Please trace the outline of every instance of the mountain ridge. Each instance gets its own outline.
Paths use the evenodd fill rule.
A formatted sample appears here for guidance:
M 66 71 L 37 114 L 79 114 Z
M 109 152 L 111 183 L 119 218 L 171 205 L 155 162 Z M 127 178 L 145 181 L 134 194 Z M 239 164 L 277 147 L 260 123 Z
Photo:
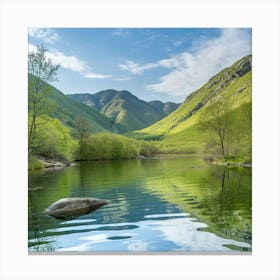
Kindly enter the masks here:
M 151 140 L 161 140 L 161 143 L 165 143 L 169 147 L 180 148 L 178 147 L 186 148 L 188 145 L 188 151 L 193 150 L 193 151 L 202 152 L 202 145 L 207 137 L 204 131 L 199 130 L 199 124 L 202 118 L 207 112 L 211 103 L 216 101 L 223 97 L 226 99 L 231 99 L 233 102 L 231 110 L 244 118 L 243 122 L 248 126 L 248 131 L 251 131 L 250 114 L 245 112 L 251 112 L 252 100 L 252 84 L 251 80 L 252 70 L 252 56 L 249 55 L 242 58 L 229 67 L 224 69 L 208 80 L 203 86 L 186 97 L 185 101 L 173 112 L 161 120 L 144 129 L 130 133 L 130 136 L 142 139 Z
M 63 124 L 69 127 L 73 128 L 76 117 L 81 117 L 87 121 L 89 129 L 91 133 L 110 131 L 111 132 L 115 130 L 112 126 L 110 120 L 101 114 L 97 111 L 93 110 L 87 106 L 70 98 L 55 87 L 49 84 L 50 83 L 43 82 L 45 85 L 45 89 L 50 93 L 47 97 L 47 100 L 51 100 L 54 104 L 55 110 L 48 115 L 51 117 L 59 119 Z M 30 75 L 29 80 L 30 82 L 32 78 Z
M 127 90 L 118 91 L 113 89 L 108 89 L 92 94 L 87 93 L 71 94 L 67 96 L 90 107 L 91 108 L 96 110 L 111 120 L 112 124 L 116 124 L 120 127 L 122 132 L 133 130 L 141 129 L 150 125 L 163 118 L 179 106 L 179 104 L 171 102 L 152 101 L 148 102 L 140 99 Z

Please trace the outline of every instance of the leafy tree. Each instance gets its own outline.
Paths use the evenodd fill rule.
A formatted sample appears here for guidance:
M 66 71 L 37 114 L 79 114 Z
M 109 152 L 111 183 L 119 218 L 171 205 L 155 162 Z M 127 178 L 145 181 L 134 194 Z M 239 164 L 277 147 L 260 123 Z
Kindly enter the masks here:
M 83 153 L 84 145 L 84 140 L 90 136 L 90 128 L 89 124 L 87 120 L 81 117 L 77 117 L 75 120 L 74 125 L 74 136 L 78 139 L 79 143 L 79 151 L 80 157 Z
M 29 153 L 32 150 L 35 138 L 36 138 L 36 133 L 39 123 L 38 118 L 42 117 L 54 111 L 54 103 L 47 98 L 51 93 L 47 86 L 46 82 L 50 82 L 57 81 L 56 76 L 60 65 L 54 65 L 50 59 L 46 57 L 46 49 L 42 46 L 37 46 L 36 52 L 33 51 L 28 53 L 28 72 L 29 76 L 28 87 L 28 109 L 29 113 L 28 142 L 28 149 Z
M 158 146 L 157 147 L 156 142 L 152 141 L 147 141 L 141 140 L 140 142 L 139 140 L 140 148 L 140 154 L 144 156 L 152 156 L 160 152 L 160 150 Z
M 75 142 L 72 138 L 70 134 L 69 128 L 63 125 L 59 120 L 54 118 L 46 117 L 42 120 L 42 117 L 39 117 L 38 120 L 42 124 L 38 128 L 36 134 L 36 138 L 34 139 L 34 143 L 33 147 L 35 155 L 40 155 L 49 158 L 59 159 L 69 161 L 72 159 L 72 155 L 75 148 Z

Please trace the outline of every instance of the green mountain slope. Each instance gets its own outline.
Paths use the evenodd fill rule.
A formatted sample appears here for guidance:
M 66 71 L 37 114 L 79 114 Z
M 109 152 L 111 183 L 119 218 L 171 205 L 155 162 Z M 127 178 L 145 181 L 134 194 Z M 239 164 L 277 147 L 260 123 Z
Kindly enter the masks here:
M 170 147 L 191 151 L 200 152 L 209 135 L 201 129 L 200 124 L 201 120 L 206 116 L 209 109 L 210 104 L 214 103 L 222 98 L 230 99 L 232 103 L 231 106 L 232 114 L 238 115 L 243 120 L 242 123 L 247 125 L 249 133 L 251 128 L 251 106 L 252 98 L 251 93 L 252 89 L 251 80 L 251 65 L 252 57 L 250 55 L 241 59 L 231 66 L 223 70 L 212 78 L 202 87 L 188 96 L 182 105 L 169 115 L 156 123 L 142 130 L 135 132 L 131 135 L 138 138 L 154 140 L 163 140 L 160 142 Z
M 48 84 L 46 86 L 48 91 L 50 92 L 49 99 L 52 100 L 55 106 L 55 109 L 51 116 L 60 120 L 64 124 L 70 127 L 73 127 L 74 122 L 77 117 L 80 117 L 88 121 L 88 124 L 91 131 L 93 133 L 105 131 L 113 131 L 111 121 L 103 115 L 85 105 L 70 98 L 54 87 Z M 31 77 L 28 78 L 31 79 Z
M 93 94 L 77 94 L 69 95 L 69 97 L 90 107 L 98 111 L 102 114 L 111 119 L 113 124 L 120 127 L 122 132 L 133 130 L 141 129 L 150 125 L 161 119 L 177 108 L 179 104 L 169 102 L 165 103 L 158 101 L 146 102 L 139 99 L 128 91 L 118 91 L 110 89 Z

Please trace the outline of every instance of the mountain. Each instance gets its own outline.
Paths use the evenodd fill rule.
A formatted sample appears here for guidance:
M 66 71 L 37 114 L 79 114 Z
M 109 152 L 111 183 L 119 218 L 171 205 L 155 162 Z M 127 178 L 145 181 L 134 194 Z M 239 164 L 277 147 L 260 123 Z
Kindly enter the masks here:
M 156 100 L 157 101 L 149 101 L 148 103 L 155 108 L 161 112 L 163 112 L 167 115 L 168 115 L 178 108 L 180 104 L 171 102 L 168 102 L 164 103 L 160 101 Z
M 87 106 L 76 101 L 70 98 L 54 87 L 46 83 L 45 89 L 51 94 L 47 97 L 54 103 L 55 111 L 51 115 L 51 117 L 57 118 L 64 124 L 70 127 L 73 127 L 74 122 L 77 117 L 80 117 L 87 120 L 91 132 L 112 131 L 114 130 L 111 125 L 111 121 L 103 115 Z M 30 75 L 29 80 L 33 78 Z
M 122 132 L 141 129 L 150 125 L 165 117 L 180 105 L 178 104 L 170 102 L 164 103 L 157 101 L 147 102 L 139 99 L 128 91 L 122 90 L 123 91 L 118 91 L 111 89 L 92 94 L 85 93 L 68 95 L 71 98 L 86 105 L 91 108 L 96 110 L 108 118 L 112 120 L 112 124 L 118 126 Z
M 226 68 L 213 77 L 204 85 L 199 89 L 188 96 L 184 102 L 174 111 L 166 117 L 152 125 L 142 130 L 131 133 L 130 135 L 135 137 L 150 140 L 159 140 L 171 149 L 185 149 L 190 152 L 202 152 L 202 146 L 209 137 L 206 132 L 200 129 L 199 125 L 200 121 L 206 117 L 209 110 L 210 105 L 216 102 L 223 97 L 227 100 L 231 100 L 232 104 L 231 106 L 232 114 L 238 115 L 241 120 L 239 126 L 247 126 L 248 134 L 248 142 L 251 137 L 251 123 L 252 89 L 251 74 L 252 56 L 250 55 L 239 60 L 230 67 Z

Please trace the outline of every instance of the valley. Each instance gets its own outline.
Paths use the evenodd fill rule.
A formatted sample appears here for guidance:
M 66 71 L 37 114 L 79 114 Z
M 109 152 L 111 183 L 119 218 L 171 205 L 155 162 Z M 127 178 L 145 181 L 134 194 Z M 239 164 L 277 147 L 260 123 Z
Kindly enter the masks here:
M 252 253 L 252 57 L 250 49 L 251 30 L 237 29 L 133 29 L 125 29 L 125 33 L 112 29 L 91 29 L 57 29 L 66 41 L 58 41 L 53 45 L 69 54 L 57 51 L 51 46 L 48 51 L 42 46 L 30 46 L 28 57 L 28 250 L 30 254 L 63 252 L 118 253 L 128 252 L 179 253 Z M 145 44 L 155 35 L 152 40 L 161 46 L 153 48 Z M 70 33 L 75 39 L 66 48 Z M 133 40 L 133 36 L 146 40 L 141 42 Z M 92 44 L 78 38 L 92 39 Z M 186 33 L 193 39 L 190 43 L 186 38 Z M 84 37 L 87 32 L 90 36 Z
M 251 56 L 246 56 L 210 79 L 205 85 L 188 96 L 182 104 L 178 104 L 170 102 L 152 101 L 147 102 L 139 99 L 128 91 L 106 90 L 93 94 L 82 94 L 66 95 L 47 83 L 42 81 L 47 94 L 41 106 L 50 107 L 49 103 L 51 102 L 53 109 L 38 119 L 39 126 L 36 143 L 33 149 L 37 155 L 48 158 L 58 158 L 68 161 L 87 159 L 129 158 L 140 156 L 150 156 L 158 154 L 200 154 L 216 160 L 232 162 L 251 163 L 251 113 L 252 109 Z M 80 129 L 84 130 L 84 135 L 79 137 Z M 221 136 L 223 137 L 223 151 L 221 151 Z M 214 127 L 220 123 L 225 128 Z M 219 130 L 224 129 L 223 136 L 219 134 Z M 93 146 L 98 152 L 92 153 Z M 30 84 L 34 77 L 29 76 Z M 114 147 L 120 149 L 119 154 Z

